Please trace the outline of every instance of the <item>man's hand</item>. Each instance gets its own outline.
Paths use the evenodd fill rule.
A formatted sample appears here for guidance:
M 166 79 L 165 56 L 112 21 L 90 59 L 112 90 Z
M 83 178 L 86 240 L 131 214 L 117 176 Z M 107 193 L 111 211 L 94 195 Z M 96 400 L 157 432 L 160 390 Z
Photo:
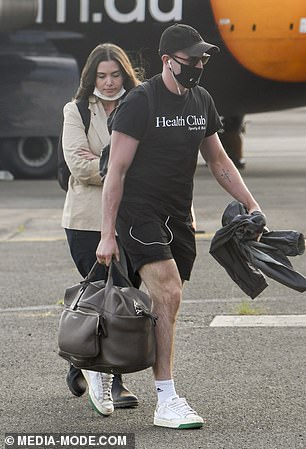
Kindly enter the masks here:
M 115 237 L 109 237 L 107 238 L 103 237 L 100 241 L 96 251 L 96 255 L 97 259 L 100 264 L 104 264 L 107 266 L 109 266 L 112 260 L 113 256 L 119 261 L 119 250 L 116 239 Z
M 248 208 L 248 213 L 251 214 L 255 212 L 260 212 L 262 215 L 263 213 L 261 209 L 258 204 L 259 203 L 255 203 L 252 207 Z
M 249 214 L 255 213 L 259 213 L 265 217 L 265 216 L 262 211 L 260 207 L 259 207 L 257 203 L 256 206 L 253 207 L 248 210 Z M 259 233 L 256 238 L 256 241 L 260 241 L 263 234 L 264 233 Z

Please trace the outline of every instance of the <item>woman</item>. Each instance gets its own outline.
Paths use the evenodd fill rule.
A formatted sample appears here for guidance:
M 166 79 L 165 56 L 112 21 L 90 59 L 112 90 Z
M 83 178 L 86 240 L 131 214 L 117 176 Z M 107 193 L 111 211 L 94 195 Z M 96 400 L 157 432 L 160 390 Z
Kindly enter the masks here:
M 140 83 L 126 53 L 119 47 L 110 43 L 104 43 L 97 46 L 90 54 L 82 71 L 80 84 L 74 100 L 66 104 L 64 108 L 64 120 L 62 144 L 65 158 L 71 173 L 63 211 L 62 224 L 65 230 L 72 257 L 78 270 L 83 277 L 87 275 L 96 260 L 95 251 L 100 240 L 101 222 L 101 196 L 102 184 L 99 172 L 99 165 L 101 150 L 109 143 L 109 134 L 107 126 L 107 118 L 117 106 L 124 94 Z M 96 411 L 104 415 L 109 415 L 114 411 L 114 407 L 128 407 L 138 405 L 138 399 L 123 385 L 121 376 L 80 370 L 70 366 L 66 379 L 71 392 L 77 396 L 82 395 L 86 389 L 85 378 L 89 388 L 89 397 Z M 88 108 L 90 112 L 90 123 L 87 134 L 76 103 L 80 101 L 88 101 Z M 105 266 L 99 266 L 96 275 L 96 279 L 105 279 Z

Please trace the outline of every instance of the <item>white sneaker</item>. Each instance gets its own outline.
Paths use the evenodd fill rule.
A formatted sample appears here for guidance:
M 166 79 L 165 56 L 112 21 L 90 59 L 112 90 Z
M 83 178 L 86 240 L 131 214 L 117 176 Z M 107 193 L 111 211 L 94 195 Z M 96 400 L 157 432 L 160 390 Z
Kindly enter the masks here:
M 98 413 L 106 416 L 110 415 L 114 412 L 114 408 L 112 394 L 111 392 L 113 380 L 113 376 L 112 374 L 97 372 L 96 371 L 82 370 L 82 372 L 85 378 L 89 388 L 89 398 L 91 403 L 93 407 Z
M 157 405 L 154 417 L 154 425 L 158 426 L 181 429 L 194 428 L 198 428 L 202 427 L 204 422 L 202 418 L 189 406 L 185 398 L 176 397 L 162 403 L 159 405 Z

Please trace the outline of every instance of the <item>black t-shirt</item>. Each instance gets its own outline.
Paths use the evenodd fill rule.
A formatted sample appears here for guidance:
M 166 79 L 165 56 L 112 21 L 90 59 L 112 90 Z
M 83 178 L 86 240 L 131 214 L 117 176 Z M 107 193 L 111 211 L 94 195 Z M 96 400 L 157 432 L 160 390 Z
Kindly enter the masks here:
M 203 137 L 212 135 L 220 129 L 221 122 L 210 94 L 203 87 L 197 87 L 189 90 L 182 96 L 174 94 L 167 89 L 163 82 L 161 75 L 157 75 L 149 80 L 152 88 L 154 106 L 150 108 L 148 104 L 148 99 L 141 87 L 135 88 L 126 96 L 116 114 L 112 129 L 130 136 L 140 141 L 136 154 L 126 176 L 122 201 L 141 204 L 156 208 L 162 213 L 183 219 L 189 216 L 190 212 L 193 192 L 193 179 L 197 163 L 199 147 Z

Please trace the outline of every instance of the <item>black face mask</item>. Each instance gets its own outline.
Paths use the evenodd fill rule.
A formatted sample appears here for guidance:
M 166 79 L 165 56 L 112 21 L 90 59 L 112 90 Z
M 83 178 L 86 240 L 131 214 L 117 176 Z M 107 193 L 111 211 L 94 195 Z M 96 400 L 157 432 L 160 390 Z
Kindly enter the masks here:
M 203 68 L 195 67 L 187 65 L 181 63 L 173 57 L 172 58 L 180 65 L 181 69 L 181 73 L 177 75 L 172 71 L 173 74 L 179 83 L 184 87 L 188 89 L 192 88 L 198 85 L 203 72 Z

